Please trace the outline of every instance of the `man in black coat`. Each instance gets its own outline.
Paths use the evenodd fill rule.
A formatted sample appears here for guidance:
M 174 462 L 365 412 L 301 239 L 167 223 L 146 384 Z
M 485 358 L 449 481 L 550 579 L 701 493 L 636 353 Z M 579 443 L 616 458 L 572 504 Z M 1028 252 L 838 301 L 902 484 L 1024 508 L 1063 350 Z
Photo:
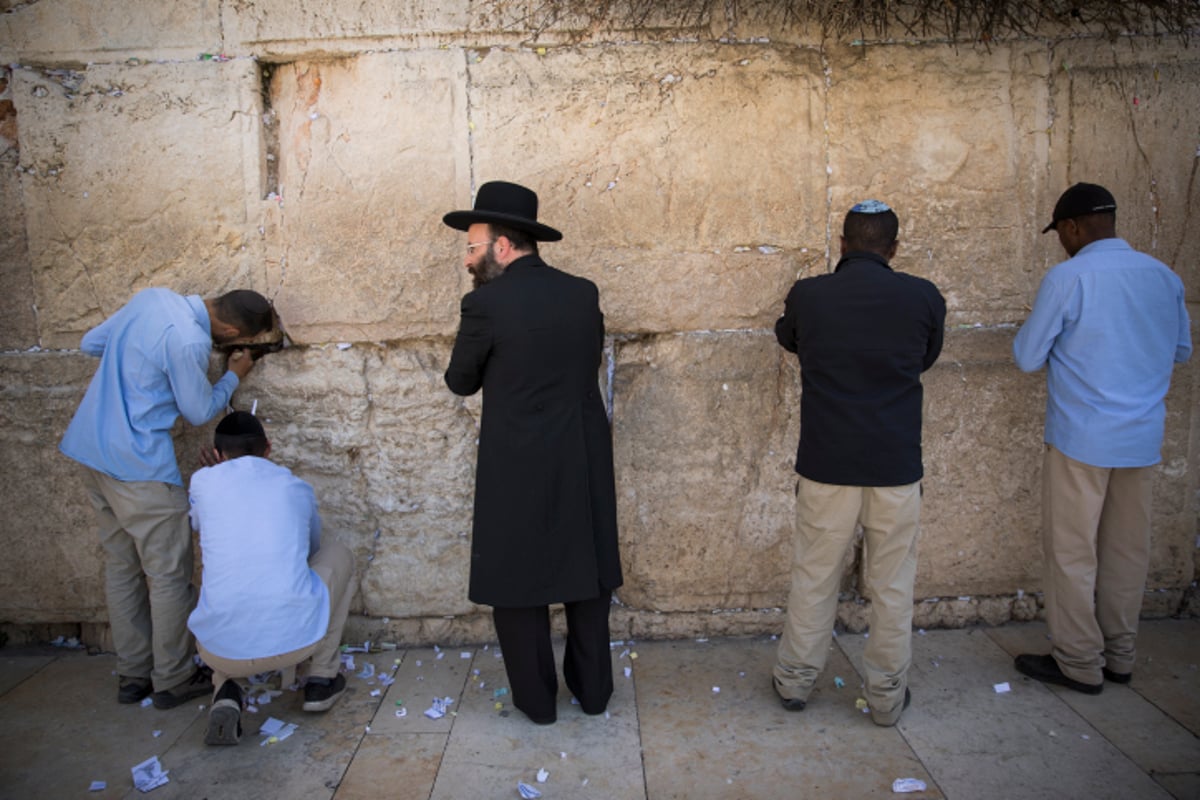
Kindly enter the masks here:
M 943 344 L 945 302 L 929 280 L 894 271 L 889 264 L 897 249 L 898 217 L 886 204 L 871 200 L 855 205 L 844 218 L 841 257 L 833 273 L 799 280 L 790 291 L 775 329 L 779 344 L 799 357 L 802 385 L 795 544 L 788 614 L 773 675 L 775 688 L 785 709 L 803 711 L 829 652 L 845 555 L 854 542 L 857 525 L 863 528 L 866 591 L 871 598 L 870 633 L 863 656 L 867 701 L 875 724 L 894 726 L 908 703 L 907 672 L 911 662 L 911 629 L 921 490 L 922 373 L 935 363 Z
M 613 690 L 608 619 L 612 591 L 623 583 L 618 551 L 611 431 L 597 382 L 605 332 L 595 284 L 548 266 L 538 256 L 537 241 L 560 241 L 561 232 L 537 222 L 537 195 L 513 183 L 490 182 L 480 186 L 473 210 L 446 213 L 444 223 L 469 235 L 465 263 L 476 288 L 462 298 L 460 326 L 444 381 L 454 393 L 467 396 L 483 388 L 483 407 L 477 466 L 469 593 L 472 602 L 490 605 L 516 707 L 539 725 L 555 722 L 558 684 L 550 636 L 549 603 L 564 603 L 568 628 L 563 669 L 566 683 L 586 714 L 603 714 Z

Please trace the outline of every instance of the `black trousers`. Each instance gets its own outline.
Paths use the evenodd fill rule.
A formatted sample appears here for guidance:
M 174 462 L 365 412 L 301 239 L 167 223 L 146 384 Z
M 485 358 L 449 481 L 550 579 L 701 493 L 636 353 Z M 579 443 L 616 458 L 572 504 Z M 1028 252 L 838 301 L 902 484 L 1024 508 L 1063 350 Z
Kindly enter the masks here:
M 537 724 L 548 724 L 556 721 L 558 684 L 552 646 L 548 605 L 528 608 L 493 608 L 493 618 L 515 706 Z M 613 691 L 613 681 L 610 651 L 609 616 L 612 592 L 604 592 L 600 597 L 565 604 L 567 631 L 563 670 L 565 682 L 586 714 L 603 714 Z

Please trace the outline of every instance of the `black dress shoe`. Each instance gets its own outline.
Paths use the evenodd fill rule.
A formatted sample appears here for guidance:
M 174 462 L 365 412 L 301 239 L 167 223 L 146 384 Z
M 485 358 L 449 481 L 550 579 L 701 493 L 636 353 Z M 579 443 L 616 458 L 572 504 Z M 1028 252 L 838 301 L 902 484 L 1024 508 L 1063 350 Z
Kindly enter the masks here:
M 118 702 L 122 704 L 131 704 L 140 702 L 152 693 L 152 686 L 150 678 L 139 678 L 124 676 L 119 676 Z
M 1090 684 L 1074 680 L 1065 675 L 1052 655 L 1021 654 L 1017 656 L 1014 661 L 1015 668 L 1020 672 L 1041 682 L 1059 685 L 1090 695 L 1096 695 L 1102 693 L 1104 683 Z
M 1119 684 L 1129 684 L 1132 677 L 1132 673 L 1120 673 L 1109 670 L 1107 667 L 1103 667 L 1102 670 L 1103 677 L 1107 680 Z

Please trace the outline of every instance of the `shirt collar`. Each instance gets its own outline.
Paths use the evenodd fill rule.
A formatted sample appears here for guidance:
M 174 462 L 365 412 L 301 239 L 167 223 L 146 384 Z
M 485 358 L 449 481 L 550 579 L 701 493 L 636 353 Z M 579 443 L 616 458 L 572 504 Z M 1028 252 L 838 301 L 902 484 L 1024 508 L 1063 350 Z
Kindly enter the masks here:
M 211 323 L 207 308 L 202 298 L 198 295 L 190 295 L 185 297 L 192 311 L 197 322 L 207 335 L 211 338 Z

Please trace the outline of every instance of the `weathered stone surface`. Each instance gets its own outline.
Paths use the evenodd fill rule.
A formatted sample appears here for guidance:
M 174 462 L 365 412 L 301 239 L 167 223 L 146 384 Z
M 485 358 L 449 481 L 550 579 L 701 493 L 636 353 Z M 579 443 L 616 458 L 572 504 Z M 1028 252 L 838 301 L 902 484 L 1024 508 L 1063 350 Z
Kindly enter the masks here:
M 305 342 L 381 340 L 455 332 L 459 299 L 470 283 L 462 264 L 464 238 L 442 224 L 441 215 L 455 208 L 470 208 L 463 60 L 460 52 L 367 54 L 347 61 L 286 64 L 277 69 L 271 82 L 272 110 L 278 117 L 280 156 L 279 178 L 284 202 L 278 227 L 283 251 L 272 270 L 272 283 L 280 286 L 277 300 L 292 338 Z
M 1048 99 L 1045 50 L 1034 46 L 1013 45 L 986 52 L 933 45 L 916 49 L 901 46 L 837 47 L 830 52 L 829 145 L 832 246 L 836 252 L 843 216 L 855 202 L 872 196 L 894 207 L 901 221 L 900 246 L 894 267 L 934 280 L 947 300 L 949 323 L 1000 323 L 1022 318 L 1040 277 L 1033 268 L 1047 259 L 1040 235 L 1046 188 L 1038 168 L 1047 158 Z
M 0 528 L 0 549 L 4 554 L 5 569 L 0 570 L 0 616 L 6 623 L 106 621 L 101 547 L 95 533 L 93 515 L 80 484 L 77 465 L 56 449 L 97 364 L 90 358 L 49 353 L 0 355 L 0 470 L 6 477 L 0 484 L 0 502 L 5 510 L 5 522 Z
M 528 50 L 481 50 L 470 67 L 469 114 L 473 129 L 474 173 L 478 181 L 507 178 L 526 182 L 540 192 L 540 217 L 565 233 L 564 243 L 545 249 L 548 260 L 599 282 L 616 330 L 711 330 L 735 323 L 725 311 L 733 275 L 713 280 L 711 272 L 753 270 L 737 293 L 754 306 L 747 316 L 756 320 L 778 313 L 781 291 L 809 264 L 809 253 L 823 253 L 825 238 L 824 114 L 819 63 L 816 53 L 788 48 L 678 44 L 674 45 L 550 49 L 544 56 Z M 636 298 L 635 312 L 653 305 L 650 325 L 612 300 Z M 759 259 L 729 258 L 738 247 L 749 248 Z M 781 255 L 764 263 L 757 247 Z
M 951 330 L 938 363 L 924 376 L 923 456 L 925 467 L 916 597 L 1011 594 L 1018 589 L 1030 590 L 1040 585 L 1041 568 L 1040 521 L 1040 471 L 1044 409 L 1044 376 L 1022 374 L 1011 360 L 1012 328 Z
M 618 508 L 626 584 L 619 592 L 622 602 L 635 608 L 660 611 L 776 606 L 785 601 L 791 548 L 795 444 L 798 436 L 796 367 L 770 335 L 758 332 L 659 337 L 621 343 L 616 354 L 614 427 Z
M 0 216 L 0 350 L 26 348 L 38 344 L 34 308 L 33 285 L 25 233 L 25 215 L 21 196 L 20 175 L 17 171 L 19 142 L 16 110 L 12 101 L 11 70 L 0 67 L 0 208 L 5 210 Z
M 1053 58 L 1053 102 L 1055 107 L 1052 158 L 1064 179 L 1052 189 L 1042 214 L 1048 222 L 1056 195 L 1075 181 L 1097 182 L 1111 189 L 1118 203 L 1118 233 L 1136 248 L 1156 256 L 1181 274 L 1192 298 L 1200 297 L 1200 230 L 1195 223 L 1194 210 L 1200 206 L 1200 155 L 1195 131 L 1200 130 L 1200 109 L 1196 88 L 1200 81 L 1200 52 L 1172 39 L 1102 42 L 1067 42 L 1055 48 Z
M 186 3 L 161 3 L 154 0 L 39 0 L 38 2 L 10 4 L 12 8 L 0 15 L 0 63 L 58 63 L 117 62 L 132 57 L 155 60 L 194 59 L 202 52 L 219 53 L 222 37 L 219 18 L 220 0 L 203 0 Z
M 360 52 L 369 49 L 381 49 L 415 37 L 425 37 L 445 32 L 460 32 L 468 28 L 471 21 L 485 21 L 487 13 L 468 15 L 469 0 L 446 3 L 429 1 L 399 4 L 382 0 L 322 0 L 298 6 L 285 0 L 256 0 L 252 3 L 223 4 L 221 18 L 227 51 L 237 53 L 253 52 L 260 56 L 305 58 L 320 54 Z
M 165 285 L 183 293 L 211 295 L 230 288 L 264 288 L 256 223 L 249 218 L 260 201 L 259 103 L 257 69 L 252 62 L 147 64 L 134 67 L 94 66 L 82 72 L 14 70 L 13 91 L 20 126 L 25 214 L 43 346 L 76 348 L 81 334 L 117 309 L 138 289 Z

